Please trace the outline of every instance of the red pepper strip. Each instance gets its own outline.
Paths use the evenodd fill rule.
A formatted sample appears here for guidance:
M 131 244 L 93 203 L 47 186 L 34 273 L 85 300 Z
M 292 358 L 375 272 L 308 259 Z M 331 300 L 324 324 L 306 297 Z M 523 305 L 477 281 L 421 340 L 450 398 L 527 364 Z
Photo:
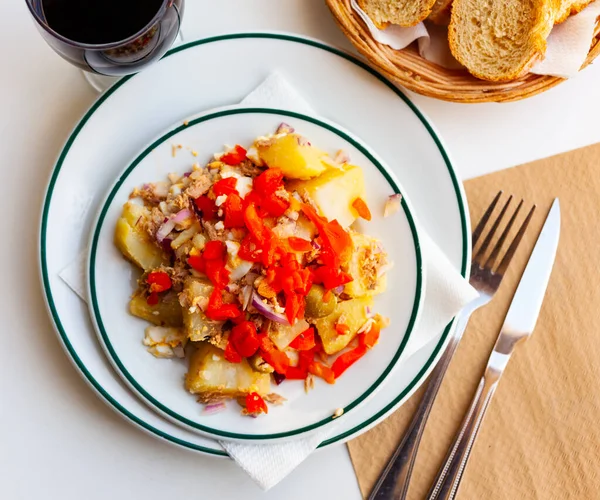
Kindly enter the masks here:
M 285 353 L 278 350 L 270 339 L 267 334 L 261 334 L 259 337 L 261 342 L 260 347 L 260 353 L 264 360 L 272 366 L 275 371 L 286 376 L 286 371 L 289 367 L 289 359 Z
M 286 316 L 290 324 L 294 324 L 296 319 L 302 319 L 304 316 L 305 304 L 305 300 L 295 293 L 285 295 L 286 300 L 285 309 Z
M 208 305 L 205 313 L 207 317 L 216 321 L 224 321 L 236 318 L 240 316 L 241 312 L 237 306 L 233 304 L 223 304 L 222 299 L 222 289 L 215 287 L 209 299 Z
M 268 408 L 265 402 L 262 397 L 255 392 L 251 392 L 246 397 L 246 408 L 247 412 L 251 414 L 268 413 Z
M 258 337 L 255 324 L 250 321 L 242 321 L 232 329 L 229 339 L 238 354 L 243 357 L 249 357 L 255 354 L 258 350 L 260 345 L 260 341 Z
M 289 201 L 285 200 L 274 194 L 265 197 L 260 204 L 261 208 L 267 212 L 271 216 L 275 217 L 279 217 L 283 215 L 288 209 L 290 205 Z
M 219 160 L 224 163 L 231 166 L 235 166 L 240 164 L 246 157 L 247 151 L 239 145 L 235 145 L 234 149 L 221 156 Z
M 341 323 L 337 323 L 336 322 L 335 327 L 336 332 L 340 335 L 345 335 L 350 333 L 350 329 L 348 325 L 346 324 Z
M 169 290 L 172 286 L 172 282 L 169 276 L 166 272 L 162 271 L 155 271 L 148 274 L 146 281 L 150 286 L 150 292 L 163 292 Z
M 309 369 L 308 369 L 310 373 L 323 379 L 330 384 L 334 384 L 336 378 L 332 369 L 318 362 L 313 362 L 309 364 Z
M 214 286 L 220 288 L 225 288 L 229 283 L 230 272 L 225 267 L 223 261 L 219 260 L 205 260 L 205 273 Z
M 311 242 L 302 238 L 296 237 L 288 237 L 287 242 L 291 249 L 298 252 L 308 252 L 313 250 Z
M 245 227 L 244 218 L 244 214 L 242 200 L 237 194 L 234 193 L 229 195 L 223 206 L 224 212 L 224 227 L 228 229 L 233 228 L 241 228 Z
M 352 257 L 352 241 L 349 235 L 336 220 L 329 222 L 318 214 L 310 205 L 302 204 L 302 212 L 314 223 L 323 239 L 336 255 L 341 259 L 342 263 L 346 262 Z
M 269 228 L 264 225 L 256 210 L 256 206 L 251 203 L 246 208 L 244 214 L 244 219 L 246 226 L 250 232 L 259 243 L 263 245 L 269 241 L 271 237 L 271 232 Z
M 251 234 L 247 234 L 244 238 L 241 243 L 240 248 L 238 251 L 238 257 L 241 259 L 252 262 L 259 262 L 261 259 L 262 249 L 260 249 L 258 244 L 255 239 Z
M 360 345 L 362 345 L 370 349 L 376 345 L 378 341 L 380 334 L 380 329 L 378 325 L 373 324 L 368 331 L 358 336 Z
M 204 259 L 209 260 L 214 260 L 221 259 L 225 256 L 226 252 L 226 248 L 225 244 L 221 241 L 217 240 L 209 241 L 206 244 L 202 255 Z
M 198 271 L 198 272 L 205 273 L 205 261 L 203 257 L 198 255 L 194 256 L 192 256 L 188 257 L 187 262 L 192 268 Z
M 291 380 L 305 380 L 308 375 L 308 371 L 309 370 L 298 367 L 293 367 L 291 366 L 287 368 L 285 378 Z
M 317 283 L 322 283 L 326 289 L 333 289 L 352 281 L 352 277 L 342 271 L 325 266 L 321 266 L 313 271 L 314 281 Z
M 221 179 L 215 183 L 212 187 L 213 192 L 215 196 L 227 195 L 234 194 L 238 194 L 236 187 L 237 183 L 237 179 L 234 177 L 230 177 Z
M 232 363 L 241 363 L 242 359 L 240 355 L 235 349 L 230 339 L 227 344 L 225 349 L 224 356 L 226 360 Z
M 159 297 L 157 292 L 151 292 L 147 298 L 147 304 L 152 306 L 157 305 L 159 301 Z
M 271 195 L 277 191 L 283 184 L 283 171 L 279 168 L 269 168 L 253 179 L 253 189 L 259 194 L 264 197 Z
M 359 359 L 366 354 L 368 349 L 364 346 L 360 345 L 352 350 L 351 350 L 344 353 L 337 358 L 334 362 L 331 368 L 333 372 L 336 379 L 340 377 L 347 369 Z
M 288 367 L 286 374 L 286 379 L 306 379 L 309 373 L 309 366 L 313 361 L 316 348 L 312 349 L 298 352 L 299 358 L 297 367 Z
M 352 206 L 357 212 L 360 217 L 368 221 L 372 219 L 371 213 L 366 203 L 363 199 L 359 197 L 360 198 L 356 198 L 352 204 Z
M 305 351 L 313 349 L 315 346 L 315 334 L 314 329 L 315 328 L 311 327 L 301 333 L 288 345 L 292 348 L 301 351 Z
M 196 207 L 201 213 L 202 219 L 207 221 L 211 221 L 215 219 L 217 214 L 217 208 L 213 200 L 209 198 L 205 194 L 193 200 Z
M 337 220 L 333 220 L 326 225 L 324 229 L 323 235 L 333 250 L 339 257 L 343 263 L 348 262 L 352 256 L 352 241 L 349 235 L 342 227 Z

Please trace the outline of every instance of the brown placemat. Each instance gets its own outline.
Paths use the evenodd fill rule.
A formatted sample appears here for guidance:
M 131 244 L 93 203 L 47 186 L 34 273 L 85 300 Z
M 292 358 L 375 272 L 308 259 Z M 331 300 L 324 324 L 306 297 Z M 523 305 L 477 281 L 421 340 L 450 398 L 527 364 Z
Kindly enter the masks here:
M 475 313 L 446 376 L 424 433 L 408 496 L 411 500 L 425 497 L 472 397 L 531 249 L 554 197 L 560 197 L 562 222 L 559 249 L 543 307 L 533 337 L 515 353 L 501 381 L 476 443 L 458 495 L 461 499 L 600 499 L 600 143 L 582 149 L 470 180 L 465 185 L 473 222 L 477 220 L 499 189 L 538 205 L 538 210 L 497 296 L 489 306 Z M 367 496 L 402 435 L 423 393 L 420 389 L 403 407 L 380 425 L 348 444 L 362 493 Z

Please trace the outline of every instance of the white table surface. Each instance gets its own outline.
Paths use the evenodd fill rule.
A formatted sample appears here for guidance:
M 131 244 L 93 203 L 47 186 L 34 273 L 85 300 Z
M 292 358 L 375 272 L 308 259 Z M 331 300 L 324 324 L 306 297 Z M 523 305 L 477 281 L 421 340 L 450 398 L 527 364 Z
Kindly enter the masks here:
M 0 200 L 3 236 L 0 251 L 3 289 L 0 310 L 5 322 L 0 330 L 3 348 L 0 357 L 0 457 L 1 499 L 58 498 L 62 500 L 200 498 L 239 499 L 360 499 L 357 482 L 345 446 L 339 446 L 314 454 L 273 490 L 264 494 L 231 462 L 200 456 L 159 441 L 134 428 L 104 405 L 80 378 L 61 350 L 43 305 L 37 267 L 38 222 L 46 180 L 61 147 L 70 130 L 96 97 L 77 70 L 55 55 L 38 34 L 22 0 L 0 1 L 0 146 L 3 180 Z M 458 105 L 410 95 L 440 130 L 461 177 L 468 178 L 600 141 L 600 128 L 596 125 L 600 110 L 600 65 L 590 67 L 576 78 L 544 94 L 519 103 L 508 104 Z M 187 0 L 184 29 L 186 40 L 228 32 L 260 30 L 287 31 L 311 36 L 342 47 L 352 49 L 338 30 L 322 0 Z

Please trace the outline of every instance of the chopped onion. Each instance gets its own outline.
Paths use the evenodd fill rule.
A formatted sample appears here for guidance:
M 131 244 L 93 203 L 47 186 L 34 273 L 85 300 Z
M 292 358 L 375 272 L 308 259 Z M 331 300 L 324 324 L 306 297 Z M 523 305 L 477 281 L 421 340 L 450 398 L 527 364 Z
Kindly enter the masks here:
M 276 373 L 278 372 L 273 372 L 273 377 L 276 384 L 279 385 L 286 379 L 286 376 L 282 374 Z
M 253 289 L 251 285 L 246 285 L 246 286 L 242 288 L 242 292 L 243 302 L 242 306 L 243 310 L 247 309 L 251 301 L 253 293 Z
M 240 264 L 238 265 L 231 271 L 230 278 L 232 281 L 236 281 L 242 278 L 249 272 L 253 265 L 252 262 L 245 261 L 240 259 Z
M 320 250 L 321 248 L 320 244 L 318 243 L 314 240 L 312 240 L 311 245 L 312 243 L 312 247 L 316 250 Z
M 188 218 L 191 217 L 192 213 L 189 209 L 183 209 L 174 216 L 166 219 L 164 223 L 160 226 L 156 234 L 156 240 L 160 243 L 168 236 L 175 227 L 176 224 L 182 222 Z
M 371 318 L 373 317 L 373 313 L 371 307 L 369 306 L 365 306 L 365 314 L 367 318 Z
M 283 122 L 277 127 L 276 134 L 287 134 L 292 133 L 296 130 L 295 129 L 289 125 Z
M 204 410 L 203 408 L 202 414 L 207 415 L 213 415 L 217 413 L 219 413 L 225 410 L 226 406 L 224 402 L 219 402 L 217 403 L 213 403 L 205 405 Z
M 162 224 L 157 231 L 156 236 L 157 241 L 160 243 L 168 236 L 175 227 L 175 223 L 174 219 L 167 219 L 167 221 Z
M 401 202 L 400 204 L 402 198 L 401 194 L 394 194 L 389 196 L 386 202 L 384 210 L 384 217 L 390 216 L 399 211 L 401 207 Z
M 338 295 L 342 293 L 344 289 L 344 285 L 337 286 L 339 287 L 334 288 L 334 293 L 336 293 Z
M 356 334 L 360 334 L 365 332 L 368 331 L 375 322 L 373 318 L 369 318 L 359 329 Z
M 298 135 L 297 137 L 297 141 L 300 146 L 311 146 L 311 144 L 305 137 Z
M 186 208 L 181 210 L 174 216 L 172 220 L 176 223 L 179 223 L 184 221 L 192 216 L 192 214 L 190 210 Z
M 178 346 L 173 347 L 173 353 L 174 353 L 176 357 L 181 359 L 185 358 L 185 353 L 184 348 L 180 345 L 176 345 Z
M 258 294 L 253 292 L 251 304 L 257 309 L 257 311 L 261 314 L 267 318 L 280 324 L 289 325 L 289 323 L 285 315 L 277 313 L 268 305 L 263 302 Z
M 349 154 L 343 150 L 339 150 L 336 154 L 334 158 L 334 161 L 339 164 L 343 164 L 348 163 L 351 161 Z

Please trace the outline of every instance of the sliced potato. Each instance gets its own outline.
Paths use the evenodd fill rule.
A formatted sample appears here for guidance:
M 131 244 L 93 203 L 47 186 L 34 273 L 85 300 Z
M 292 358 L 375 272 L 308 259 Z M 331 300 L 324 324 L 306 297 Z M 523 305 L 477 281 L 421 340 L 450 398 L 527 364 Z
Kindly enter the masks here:
M 314 323 L 316 327 L 323 344 L 324 350 L 327 354 L 334 354 L 347 346 L 356 335 L 358 330 L 363 326 L 368 319 L 366 309 L 367 306 L 371 307 L 373 302 L 372 297 L 366 295 L 366 297 L 339 302 L 334 313 L 322 318 L 316 319 Z M 345 324 L 349 327 L 349 333 L 343 335 L 338 333 L 335 327 L 338 322 Z
M 156 244 L 152 241 L 147 233 L 138 227 L 140 218 L 149 216 L 148 208 L 129 202 L 124 205 L 122 215 L 117 221 L 115 231 L 115 244 L 127 259 L 146 271 L 165 265 L 169 265 L 169 261 L 163 250 Z
M 195 351 L 191 356 L 189 369 L 185 379 L 185 385 L 187 390 L 194 394 L 200 394 L 202 400 L 207 401 L 222 398 L 234 398 L 246 395 L 251 392 L 256 392 L 261 395 L 270 394 L 270 375 L 253 370 L 245 358 L 241 363 L 231 363 L 225 359 L 223 351 L 205 342 L 198 342 Z
M 282 351 L 302 332 L 309 328 L 310 325 L 304 320 L 299 320 L 292 326 L 271 322 L 269 330 L 269 337 L 278 349 Z
M 148 304 L 146 298 L 139 294 L 135 294 L 130 301 L 129 308 L 132 315 L 139 317 L 159 326 L 181 327 L 183 325 L 182 308 L 175 293 L 168 293 L 161 296 L 159 303 L 153 306 Z
M 373 296 L 381 293 L 385 291 L 387 283 L 386 275 L 378 276 L 379 271 L 387 264 L 387 255 L 384 251 L 379 241 L 374 238 L 352 231 L 350 235 L 353 245 L 353 250 L 352 257 L 349 261 L 347 271 L 354 280 L 345 285 L 344 292 L 351 297 L 356 298 L 367 296 Z
M 256 145 L 260 159 L 270 168 L 276 167 L 281 169 L 285 177 L 289 179 L 308 179 L 318 176 L 326 170 L 326 166 L 322 163 L 321 158 L 325 156 L 325 152 L 313 146 L 301 144 L 300 137 L 296 134 L 289 134 L 275 138 L 267 144 L 263 145 L 258 141 Z
M 351 204 L 359 197 L 366 201 L 366 192 L 363 173 L 360 167 L 348 165 L 341 169 L 330 169 L 318 177 L 310 180 L 302 181 L 292 181 L 288 183 L 288 189 L 297 191 L 301 195 L 306 194 L 312 199 L 323 216 L 330 220 L 336 219 L 344 228 L 349 227 L 359 215 Z
M 199 306 L 201 302 L 207 302 L 213 290 L 213 286 L 207 281 L 194 278 L 190 278 L 186 280 L 183 293 L 187 295 L 187 303 L 192 304 L 190 308 L 183 308 L 183 321 L 185 329 L 189 339 L 193 341 L 200 341 L 207 340 L 221 334 L 224 322 L 209 319 Z

